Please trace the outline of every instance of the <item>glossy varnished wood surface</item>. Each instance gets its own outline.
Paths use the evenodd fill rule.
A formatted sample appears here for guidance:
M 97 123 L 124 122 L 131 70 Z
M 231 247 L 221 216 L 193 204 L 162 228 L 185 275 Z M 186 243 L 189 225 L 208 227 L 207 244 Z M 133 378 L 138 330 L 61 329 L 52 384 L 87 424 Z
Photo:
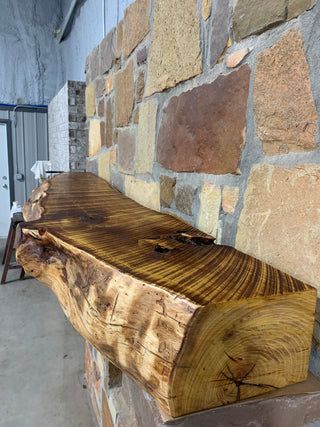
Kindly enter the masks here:
M 24 209 L 24 217 L 28 222 L 22 225 L 22 236 L 17 251 L 18 260 L 27 272 L 49 287 L 56 295 L 66 315 L 75 328 L 104 355 L 133 378 L 155 398 L 161 408 L 170 418 L 252 397 L 303 380 L 307 377 L 316 299 L 315 289 L 268 265 L 229 247 L 215 245 L 212 238 L 173 217 L 146 209 L 110 187 L 105 181 L 89 173 L 66 173 L 53 178 L 34 191 Z
M 274 295 L 306 290 L 308 285 L 250 256 L 244 254 L 231 247 L 211 244 L 203 246 L 195 244 L 176 242 L 176 236 L 182 232 L 195 236 L 205 236 L 201 232 L 173 217 L 144 208 L 112 188 L 103 180 L 91 174 L 74 173 L 60 175 L 51 180 L 48 192 L 41 202 L 43 210 L 41 219 L 31 227 L 44 228 L 66 242 L 88 252 L 97 258 L 145 281 L 158 285 L 185 296 L 195 302 L 203 305 L 213 302 L 229 301 L 260 296 Z M 174 248 L 165 253 L 155 251 L 158 242 L 165 248 Z M 26 220 L 32 220 L 35 215 L 25 210 Z

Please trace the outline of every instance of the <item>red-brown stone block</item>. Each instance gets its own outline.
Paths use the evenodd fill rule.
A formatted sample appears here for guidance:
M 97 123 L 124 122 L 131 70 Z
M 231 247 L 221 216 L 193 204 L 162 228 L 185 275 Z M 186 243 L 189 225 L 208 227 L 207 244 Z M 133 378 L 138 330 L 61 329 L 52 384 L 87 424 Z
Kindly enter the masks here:
M 302 37 L 298 30 L 294 29 L 288 32 L 272 47 L 264 51 L 259 55 L 255 71 L 254 88 L 254 109 L 257 133 L 262 142 L 264 152 L 269 155 L 284 154 L 291 152 L 309 151 L 316 148 L 317 114 L 311 88 L 309 69 L 305 55 Z
M 105 113 L 105 103 L 104 98 L 103 98 L 99 100 L 98 105 L 98 116 L 102 118 L 104 117 Z
M 215 0 L 214 5 L 214 12 L 212 22 L 211 44 L 210 55 L 210 64 L 212 67 L 218 62 L 224 51 L 227 45 L 229 36 L 229 2 L 225 0 Z
M 115 35 L 115 31 L 113 28 L 104 38 L 100 44 L 100 74 L 103 74 L 109 71 L 112 66 L 113 62 L 115 58 L 114 52 L 114 48 L 115 40 L 114 42 Z
M 160 164 L 169 169 L 181 172 L 199 172 L 217 174 L 238 173 L 239 164 L 244 141 L 246 122 L 246 113 L 250 74 L 250 67 L 245 65 L 227 75 L 221 75 L 212 83 L 200 86 L 171 99 L 168 105 L 165 109 L 159 133 L 157 145 L 157 158 Z
M 123 23 L 123 50 L 125 57 L 129 56 L 130 54 L 135 48 L 143 39 L 147 35 L 149 31 L 150 0 L 137 0 L 127 7 L 124 18 Z
M 133 66 L 133 62 L 131 59 L 127 64 L 124 70 L 118 72 L 115 76 L 115 81 L 114 85 L 115 89 L 115 116 L 116 126 L 124 126 L 128 125 L 131 115 L 133 107 L 134 97 L 135 87 L 134 89 Z

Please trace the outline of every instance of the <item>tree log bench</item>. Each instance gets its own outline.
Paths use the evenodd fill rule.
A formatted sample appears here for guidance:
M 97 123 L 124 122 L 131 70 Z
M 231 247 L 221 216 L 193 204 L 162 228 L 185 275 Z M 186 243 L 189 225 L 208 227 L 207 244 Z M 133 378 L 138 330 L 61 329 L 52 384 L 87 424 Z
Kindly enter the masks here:
M 174 417 L 238 401 L 305 380 L 307 376 L 316 301 L 316 289 L 266 264 L 231 247 L 215 244 L 212 237 L 169 215 L 158 213 L 141 206 L 109 186 L 107 182 L 89 173 L 64 173 L 47 181 L 34 191 L 24 207 L 24 221 L 17 256 L 25 271 L 47 285 L 56 295 L 66 315 L 78 332 L 113 363 L 126 372 L 152 395 L 165 413 Z

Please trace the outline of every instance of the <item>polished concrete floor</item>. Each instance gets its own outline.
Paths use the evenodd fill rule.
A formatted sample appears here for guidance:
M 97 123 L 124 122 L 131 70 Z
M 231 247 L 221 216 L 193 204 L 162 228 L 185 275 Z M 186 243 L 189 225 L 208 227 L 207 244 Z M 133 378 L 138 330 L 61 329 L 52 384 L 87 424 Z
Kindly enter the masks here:
M 14 281 L 15 277 L 19 276 L 19 270 L 13 270 L 8 274 L 9 281 L 6 285 L 0 286 L 0 427 L 93 427 L 94 423 L 85 386 L 84 371 L 84 359 L 83 340 L 72 327 L 65 317 L 54 295 L 46 288 L 33 279 L 27 279 L 23 281 Z M 0 241 L 0 254 L 2 260 L 3 241 Z

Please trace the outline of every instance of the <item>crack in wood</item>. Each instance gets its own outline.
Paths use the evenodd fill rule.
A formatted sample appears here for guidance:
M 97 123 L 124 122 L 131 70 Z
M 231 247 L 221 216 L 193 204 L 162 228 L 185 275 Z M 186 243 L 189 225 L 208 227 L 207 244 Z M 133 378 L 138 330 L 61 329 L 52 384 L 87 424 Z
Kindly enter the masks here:
M 241 399 L 241 386 L 251 386 L 263 388 L 270 388 L 277 389 L 279 388 L 273 385 L 260 383 L 259 384 L 246 382 L 244 380 L 251 374 L 254 369 L 256 365 L 257 364 L 253 364 L 253 365 L 246 373 L 241 379 L 237 379 L 234 375 L 229 366 L 225 367 L 231 376 L 226 375 L 223 371 L 222 375 L 227 379 L 233 383 L 234 383 L 237 389 L 237 394 L 236 401 L 240 401 Z M 229 356 L 228 356 L 231 360 L 236 361 L 238 360 Z

